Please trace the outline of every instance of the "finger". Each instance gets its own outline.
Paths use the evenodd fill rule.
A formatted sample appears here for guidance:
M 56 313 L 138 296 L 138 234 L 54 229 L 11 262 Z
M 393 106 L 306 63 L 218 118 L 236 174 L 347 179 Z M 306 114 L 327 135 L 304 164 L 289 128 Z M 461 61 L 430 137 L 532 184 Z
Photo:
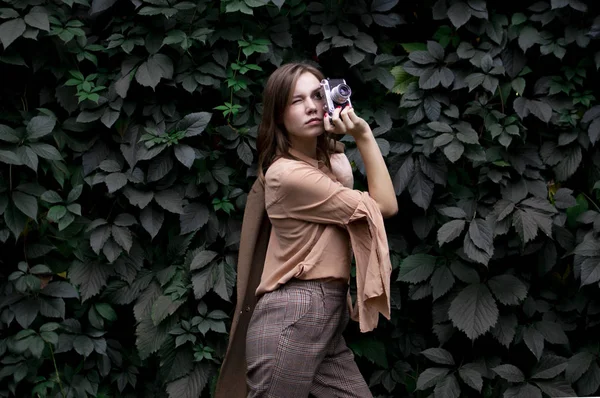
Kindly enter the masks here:
M 335 127 L 335 128 L 334 132 L 337 133 L 342 134 L 346 132 L 346 127 L 344 123 L 340 118 L 341 108 L 336 108 L 331 117 L 332 122 Z
M 351 130 L 355 128 L 355 123 L 350 119 L 348 107 L 347 107 L 341 112 L 340 117 L 344 124 L 347 129 L 347 130 Z
M 327 132 L 333 132 L 335 128 L 335 125 L 334 125 L 332 120 L 328 113 L 325 113 L 324 118 L 324 127 Z
M 349 119 L 355 124 L 359 123 L 360 119 L 361 118 L 357 115 L 356 114 L 353 107 L 349 107 L 348 113 L 347 114 Z

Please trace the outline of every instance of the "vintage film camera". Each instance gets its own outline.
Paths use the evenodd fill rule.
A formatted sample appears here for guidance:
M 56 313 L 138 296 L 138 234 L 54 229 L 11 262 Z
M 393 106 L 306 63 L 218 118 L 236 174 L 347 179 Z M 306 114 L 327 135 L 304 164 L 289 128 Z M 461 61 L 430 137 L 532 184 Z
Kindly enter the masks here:
M 334 110 L 338 107 L 344 108 L 351 105 L 350 98 L 352 92 L 350 88 L 346 83 L 344 79 L 330 79 L 328 78 L 321 81 L 321 85 L 325 101 L 324 110 L 331 116 Z

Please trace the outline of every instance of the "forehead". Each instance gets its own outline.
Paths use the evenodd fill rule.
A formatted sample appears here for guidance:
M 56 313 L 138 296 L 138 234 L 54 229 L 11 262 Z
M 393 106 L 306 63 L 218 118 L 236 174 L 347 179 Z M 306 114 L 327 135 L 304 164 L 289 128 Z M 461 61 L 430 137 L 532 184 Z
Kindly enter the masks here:
M 309 72 L 304 72 L 299 76 L 293 91 L 293 95 L 299 95 L 308 93 L 312 93 L 315 90 L 320 88 L 320 82 L 316 76 Z

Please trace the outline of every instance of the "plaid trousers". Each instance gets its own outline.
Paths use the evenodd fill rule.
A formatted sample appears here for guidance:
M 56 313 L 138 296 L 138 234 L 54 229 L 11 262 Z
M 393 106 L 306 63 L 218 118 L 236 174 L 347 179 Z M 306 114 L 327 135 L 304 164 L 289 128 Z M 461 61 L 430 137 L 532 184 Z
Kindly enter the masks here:
M 277 290 L 264 294 L 258 301 L 248 328 L 246 341 L 247 379 L 249 391 L 248 398 L 266 397 L 273 398 L 306 398 L 312 396 L 319 398 L 371 398 L 372 395 L 354 360 L 353 354 L 347 346 L 342 334 L 349 320 L 349 312 L 347 306 L 347 286 L 341 284 L 318 281 L 307 281 L 294 279 Z

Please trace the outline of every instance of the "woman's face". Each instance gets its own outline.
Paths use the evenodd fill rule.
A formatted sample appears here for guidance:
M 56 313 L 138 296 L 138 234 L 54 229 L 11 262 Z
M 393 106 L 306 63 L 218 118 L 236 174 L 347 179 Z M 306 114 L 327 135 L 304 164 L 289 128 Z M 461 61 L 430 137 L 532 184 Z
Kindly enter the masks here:
M 283 117 L 283 123 L 289 136 L 291 142 L 308 138 L 316 138 L 324 132 L 324 100 L 322 97 L 320 83 L 316 76 L 309 72 L 304 72 L 298 79 L 292 93 L 292 97 L 289 104 L 286 106 Z

